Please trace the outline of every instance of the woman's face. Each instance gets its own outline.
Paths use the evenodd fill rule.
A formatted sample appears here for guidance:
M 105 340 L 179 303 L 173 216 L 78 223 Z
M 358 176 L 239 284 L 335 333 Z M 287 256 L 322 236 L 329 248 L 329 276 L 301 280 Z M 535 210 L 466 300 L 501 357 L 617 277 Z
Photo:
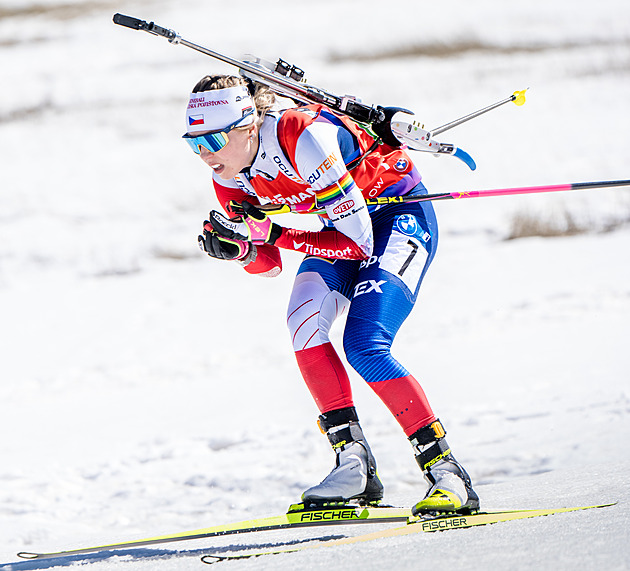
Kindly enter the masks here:
M 255 125 L 251 125 L 246 128 L 231 130 L 228 135 L 229 139 L 228 144 L 217 152 L 211 152 L 203 147 L 200 148 L 200 158 L 221 178 L 227 180 L 233 178 L 241 171 L 252 164 L 258 148 L 257 128 Z M 190 135 L 197 136 L 204 132 L 197 132 Z

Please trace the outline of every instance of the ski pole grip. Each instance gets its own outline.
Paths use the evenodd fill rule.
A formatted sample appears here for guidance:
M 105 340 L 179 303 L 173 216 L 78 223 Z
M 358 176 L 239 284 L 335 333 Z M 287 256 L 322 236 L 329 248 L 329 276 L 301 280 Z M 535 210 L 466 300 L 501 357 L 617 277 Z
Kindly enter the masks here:
M 133 29 L 139 30 L 147 28 L 147 24 L 145 21 L 135 18 L 118 13 L 113 16 L 113 22 L 116 24 Z

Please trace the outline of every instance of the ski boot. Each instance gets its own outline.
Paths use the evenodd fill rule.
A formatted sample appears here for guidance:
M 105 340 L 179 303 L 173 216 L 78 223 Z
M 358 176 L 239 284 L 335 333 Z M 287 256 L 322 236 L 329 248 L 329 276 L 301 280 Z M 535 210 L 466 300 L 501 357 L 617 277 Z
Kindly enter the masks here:
M 473 513 L 479 510 L 479 498 L 473 489 L 470 477 L 461 465 L 454 458 L 444 437 L 446 433 L 440 421 L 436 421 L 416 431 L 409 439 L 414 449 L 416 460 L 430 486 L 425 498 L 412 507 L 412 513 L 417 516 L 425 513 L 448 512 L 467 514 Z
M 319 505 L 331 502 L 346 502 L 350 500 L 356 500 L 361 504 L 376 503 L 383 498 L 383 486 L 376 472 L 376 463 L 358 422 L 354 406 L 322 414 L 319 418 L 318 423 L 322 432 L 326 434 L 336 454 L 336 466 L 328 476 L 319 484 L 306 490 L 302 495 L 303 504 Z

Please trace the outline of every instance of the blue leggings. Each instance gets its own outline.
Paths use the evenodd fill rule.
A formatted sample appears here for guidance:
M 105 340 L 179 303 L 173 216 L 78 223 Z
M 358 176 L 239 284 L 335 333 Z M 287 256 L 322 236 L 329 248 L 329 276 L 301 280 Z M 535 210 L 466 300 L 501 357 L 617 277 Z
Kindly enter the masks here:
M 410 375 L 408 371 L 392 356 L 390 351 L 394 338 L 415 304 L 421 283 L 435 254 L 438 240 L 438 228 L 434 211 L 430 201 L 384 206 L 371 214 L 374 236 L 374 249 L 372 257 L 366 261 L 344 260 L 331 260 L 315 257 L 306 257 L 300 266 L 289 306 L 288 323 L 296 352 L 329 343 L 329 329 L 336 317 L 348 311 L 344 335 L 344 350 L 349 363 L 368 383 L 377 383 Z

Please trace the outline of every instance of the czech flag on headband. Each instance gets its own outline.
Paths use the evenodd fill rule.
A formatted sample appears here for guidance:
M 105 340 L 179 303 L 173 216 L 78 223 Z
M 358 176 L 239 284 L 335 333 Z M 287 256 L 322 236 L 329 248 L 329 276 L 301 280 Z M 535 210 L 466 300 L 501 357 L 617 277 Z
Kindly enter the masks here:
M 199 115 L 193 115 L 189 116 L 189 126 L 199 125 L 203 125 L 204 123 L 204 118 L 203 114 Z

